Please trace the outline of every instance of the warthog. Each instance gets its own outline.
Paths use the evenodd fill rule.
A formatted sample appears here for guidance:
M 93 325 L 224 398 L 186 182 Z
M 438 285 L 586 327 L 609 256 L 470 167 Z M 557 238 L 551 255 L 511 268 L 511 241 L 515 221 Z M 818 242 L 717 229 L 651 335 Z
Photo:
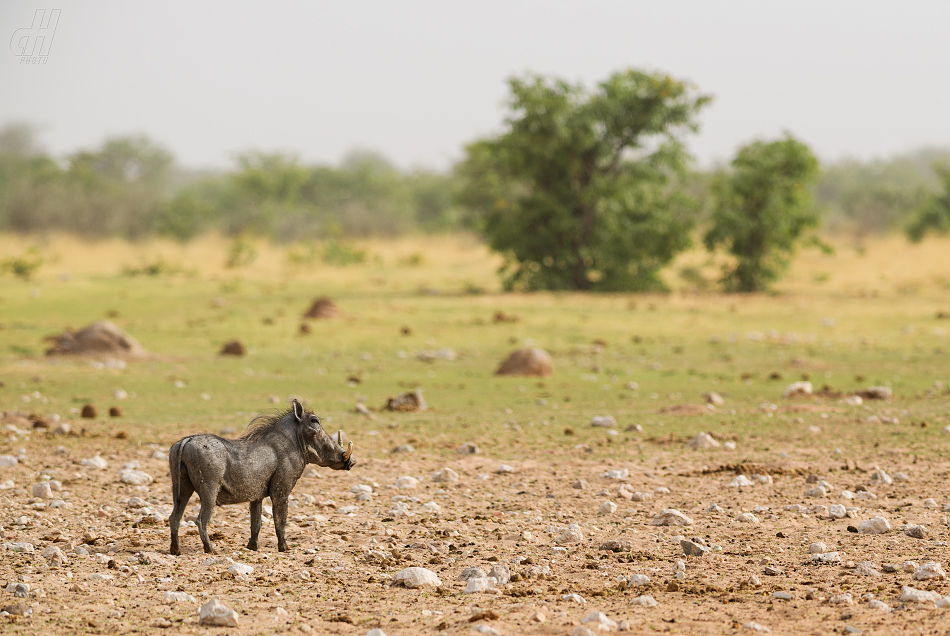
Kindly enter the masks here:
M 309 462 L 336 470 L 348 470 L 356 463 L 351 458 L 353 442 L 343 449 L 341 432 L 334 441 L 321 427 L 320 419 L 294 399 L 291 408 L 282 413 L 257 418 L 242 437 L 233 441 L 209 434 L 189 436 L 178 441 L 170 449 L 169 458 L 174 506 L 170 519 L 171 542 L 170 554 L 181 554 L 178 536 L 180 521 L 192 494 L 197 491 L 201 504 L 197 525 L 205 552 L 215 554 L 215 549 L 208 536 L 208 525 L 215 506 L 250 502 L 251 534 L 247 549 L 258 550 L 258 538 L 262 523 L 262 500 L 269 495 L 273 505 L 273 519 L 280 552 L 288 551 L 285 534 L 289 495 Z

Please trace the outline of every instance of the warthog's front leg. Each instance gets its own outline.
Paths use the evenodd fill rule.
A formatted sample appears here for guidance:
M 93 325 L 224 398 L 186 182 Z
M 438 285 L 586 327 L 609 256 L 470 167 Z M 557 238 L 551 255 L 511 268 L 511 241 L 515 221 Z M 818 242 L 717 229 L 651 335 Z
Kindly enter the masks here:
M 262 500 L 250 502 L 251 532 L 250 538 L 246 548 L 254 551 L 258 550 L 258 541 L 259 535 L 262 525 Z
M 288 507 L 288 495 L 284 495 L 277 497 L 272 497 L 273 507 L 273 519 L 278 542 L 278 551 L 283 552 L 289 551 L 285 538 L 285 528 L 287 519 Z

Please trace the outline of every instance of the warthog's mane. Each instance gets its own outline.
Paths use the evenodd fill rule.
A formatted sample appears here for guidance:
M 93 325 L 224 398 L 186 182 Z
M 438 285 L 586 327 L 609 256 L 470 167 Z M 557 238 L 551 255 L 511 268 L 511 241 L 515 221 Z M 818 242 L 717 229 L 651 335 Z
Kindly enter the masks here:
M 280 422 L 286 417 L 294 417 L 293 410 L 293 406 L 283 411 L 276 411 L 259 415 L 250 422 L 245 432 L 240 438 L 243 441 L 255 442 L 264 438 L 277 429 Z

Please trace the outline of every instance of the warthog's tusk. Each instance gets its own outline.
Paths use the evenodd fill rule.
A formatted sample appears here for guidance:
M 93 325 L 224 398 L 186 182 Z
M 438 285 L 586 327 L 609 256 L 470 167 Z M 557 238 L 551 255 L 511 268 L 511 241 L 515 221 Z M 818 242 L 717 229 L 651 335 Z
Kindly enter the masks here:
M 337 441 L 338 441 L 338 445 L 342 446 L 342 430 L 338 430 Z
M 352 453 L 353 447 L 353 442 L 349 440 L 347 449 L 344 453 L 343 458 L 344 462 L 349 460 Z

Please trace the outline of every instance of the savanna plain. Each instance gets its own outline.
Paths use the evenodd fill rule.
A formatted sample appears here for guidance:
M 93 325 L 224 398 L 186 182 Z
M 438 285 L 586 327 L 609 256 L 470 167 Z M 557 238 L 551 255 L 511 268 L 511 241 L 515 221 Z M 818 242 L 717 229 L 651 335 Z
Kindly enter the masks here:
M 582 634 L 625 629 L 638 634 L 946 633 L 950 454 L 950 241 L 933 239 L 912 247 L 899 237 L 870 239 L 859 246 L 832 237 L 836 254 L 801 253 L 773 295 L 723 295 L 676 276 L 687 265 L 711 279 L 717 271 L 700 253 L 684 254 L 670 271 L 666 295 L 502 294 L 495 271 L 500 263 L 472 238 L 453 236 L 366 242 L 367 262 L 338 268 L 293 257 L 292 248 L 259 244 L 253 265 L 228 269 L 226 240 L 206 236 L 187 244 L 101 242 L 3 236 L 0 247 L 12 254 L 35 243 L 46 261 L 31 280 L 0 278 L 0 457 L 2 632 L 12 634 L 367 634 Z M 181 436 L 202 432 L 237 438 L 256 414 L 287 409 L 293 396 L 319 415 L 327 432 L 354 441 L 356 465 L 349 472 L 311 466 L 293 490 L 287 532 L 290 551 L 278 552 L 267 500 L 259 552 L 245 549 L 250 530 L 246 504 L 217 508 L 210 527 L 219 554 L 204 554 L 195 527 L 196 495 L 185 512 L 181 557 L 168 554 L 172 496 L 166 451 Z M 109 319 L 149 351 L 142 360 L 47 355 L 44 337 Z M 500 377 L 493 374 L 509 353 L 524 346 L 545 349 L 554 361 L 550 377 Z M 238 615 L 237 626 L 200 625 L 198 607 L 215 597 Z M 387 399 L 419 390 L 428 409 L 389 412 Z M 439 583 L 409 588 L 396 576 L 410 566 L 428 569 Z M 335 301 L 339 317 L 305 320 L 303 314 L 319 296 Z M 224 343 L 241 341 L 246 356 L 218 355 Z M 146 474 L 124 483 L 122 470 Z

